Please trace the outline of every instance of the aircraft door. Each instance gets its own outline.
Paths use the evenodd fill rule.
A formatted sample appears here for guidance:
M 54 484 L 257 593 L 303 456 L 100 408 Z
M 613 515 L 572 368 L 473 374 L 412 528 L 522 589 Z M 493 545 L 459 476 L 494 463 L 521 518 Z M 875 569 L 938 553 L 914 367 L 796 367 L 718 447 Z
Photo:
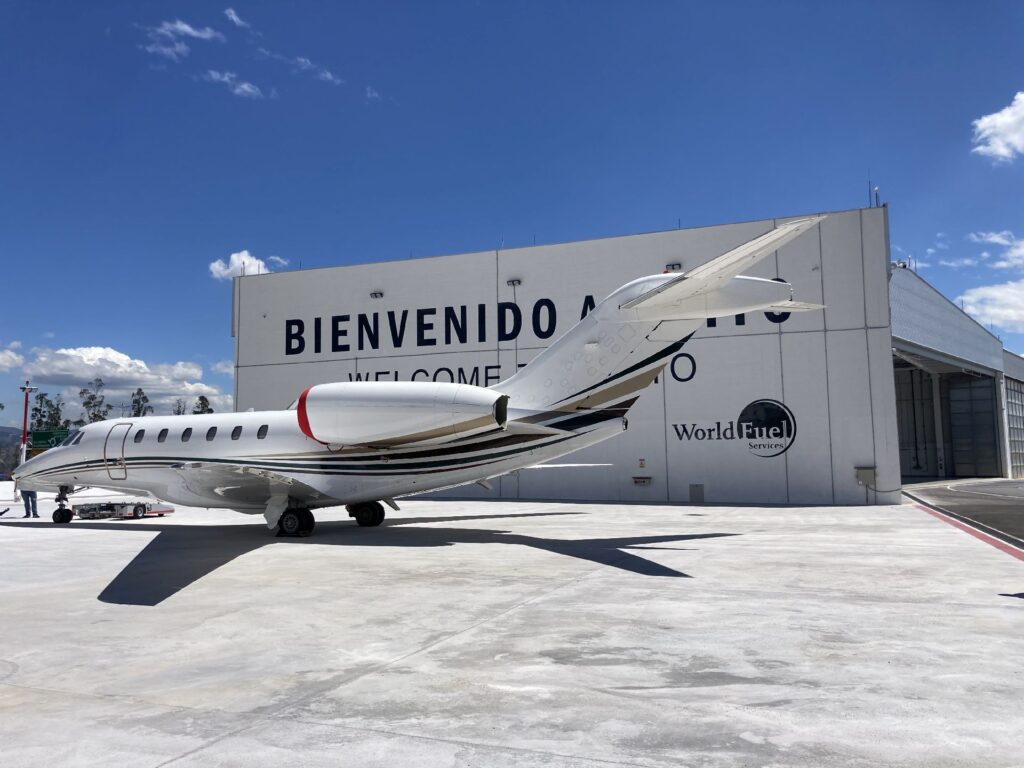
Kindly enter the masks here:
M 124 452 L 124 448 L 128 433 L 132 425 L 128 423 L 118 423 L 113 426 L 108 433 L 104 447 L 104 462 L 110 479 L 117 480 L 123 480 L 127 478 L 127 473 Z

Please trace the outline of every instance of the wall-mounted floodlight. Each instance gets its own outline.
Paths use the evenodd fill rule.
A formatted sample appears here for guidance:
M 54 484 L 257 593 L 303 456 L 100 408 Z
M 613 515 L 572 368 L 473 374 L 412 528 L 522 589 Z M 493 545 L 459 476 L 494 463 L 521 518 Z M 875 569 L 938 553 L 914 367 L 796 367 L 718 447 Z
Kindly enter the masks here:
M 520 286 L 522 281 L 519 279 L 510 279 L 506 281 L 507 286 L 513 287 Z
M 382 291 L 377 290 L 370 292 L 370 297 L 373 299 L 381 299 L 384 295 Z
M 670 272 L 681 271 L 681 263 L 675 262 L 677 263 L 670 263 L 665 265 L 665 272 Z

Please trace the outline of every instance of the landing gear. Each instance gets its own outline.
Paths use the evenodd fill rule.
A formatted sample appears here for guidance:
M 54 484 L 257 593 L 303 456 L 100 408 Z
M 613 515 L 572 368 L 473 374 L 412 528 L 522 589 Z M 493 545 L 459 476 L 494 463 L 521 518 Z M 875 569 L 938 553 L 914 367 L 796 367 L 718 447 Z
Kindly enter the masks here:
M 315 525 L 315 520 L 311 511 L 303 508 L 289 508 L 282 513 L 278 522 L 278 535 L 288 537 L 307 537 L 313 532 Z
M 73 517 L 73 512 L 65 507 L 58 507 L 58 509 L 53 512 L 52 519 L 55 524 L 65 524 L 70 523 Z
M 375 527 L 380 525 L 385 519 L 385 511 L 383 506 L 378 502 L 368 502 L 350 505 L 346 507 L 350 517 L 354 518 L 358 525 L 364 527 Z
M 54 500 L 58 503 L 58 507 L 54 512 L 52 516 L 53 522 L 57 524 L 69 524 L 73 518 L 74 513 L 69 509 L 65 505 L 68 499 L 68 494 L 71 489 L 67 486 L 60 486 L 58 494 Z

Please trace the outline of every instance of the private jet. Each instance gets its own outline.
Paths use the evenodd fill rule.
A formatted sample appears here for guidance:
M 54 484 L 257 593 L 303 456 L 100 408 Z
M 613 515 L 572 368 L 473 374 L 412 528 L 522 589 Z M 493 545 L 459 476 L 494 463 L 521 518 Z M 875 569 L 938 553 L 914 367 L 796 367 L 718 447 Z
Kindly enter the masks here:
M 821 305 L 795 302 L 791 284 L 739 274 L 820 223 L 824 216 L 792 220 L 691 270 L 641 277 L 615 290 L 572 328 L 511 377 L 491 387 L 435 382 L 345 382 L 310 385 L 287 410 L 182 416 L 154 416 L 108 420 L 87 425 L 62 444 L 20 465 L 14 473 L 18 488 L 57 493 L 54 523 L 69 523 L 74 515 L 66 506 L 69 494 L 88 486 L 142 494 L 170 503 L 264 515 L 268 529 L 284 536 L 307 536 L 315 529 L 314 509 L 344 504 L 359 526 L 379 526 L 385 518 L 385 505 L 397 511 L 399 497 L 487 481 L 512 471 L 545 463 L 620 434 L 627 426 L 627 413 L 647 387 L 707 319 L 757 311 L 790 312 L 822 309 Z

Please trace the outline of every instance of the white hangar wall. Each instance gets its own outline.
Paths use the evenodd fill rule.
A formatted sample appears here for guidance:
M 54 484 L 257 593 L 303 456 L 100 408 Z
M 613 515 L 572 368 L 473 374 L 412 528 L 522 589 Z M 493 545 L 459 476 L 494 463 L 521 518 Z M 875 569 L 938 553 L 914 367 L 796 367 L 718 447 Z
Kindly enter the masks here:
M 888 293 L 889 258 L 887 208 L 832 212 L 819 227 L 752 269 L 749 274 L 792 282 L 797 300 L 825 303 L 826 310 L 771 318 L 762 313 L 723 319 L 698 331 L 630 412 L 628 432 L 566 458 L 561 463 L 604 465 L 524 470 L 502 478 L 492 492 L 476 486 L 451 493 L 484 497 L 617 501 L 812 504 L 897 503 L 900 484 Z M 239 410 L 284 408 L 309 384 L 357 379 L 465 381 L 487 386 L 506 378 L 579 320 L 584 307 L 626 282 L 677 263 L 685 271 L 771 229 L 788 218 L 532 247 L 235 278 L 233 317 L 237 362 L 235 401 Z M 760 456 L 730 428 L 746 405 L 762 399 L 776 400 L 790 410 L 796 431 L 787 451 L 775 456 Z M 873 488 L 857 483 L 855 467 L 877 467 Z

